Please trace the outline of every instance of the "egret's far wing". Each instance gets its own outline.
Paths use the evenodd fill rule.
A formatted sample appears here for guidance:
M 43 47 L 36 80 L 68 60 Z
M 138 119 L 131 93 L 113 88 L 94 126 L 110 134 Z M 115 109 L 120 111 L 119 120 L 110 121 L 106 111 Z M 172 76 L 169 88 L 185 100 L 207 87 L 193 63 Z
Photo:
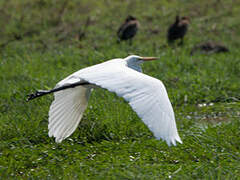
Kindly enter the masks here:
M 54 93 L 54 100 L 51 105 L 50 107 L 49 114 L 49 122 L 48 126 L 49 132 L 49 136 L 52 137 L 52 136 L 56 138 L 55 140 L 56 142 L 60 142 L 69 136 L 74 132 L 78 125 L 86 108 L 88 103 L 88 99 L 90 95 L 90 88 L 82 86 L 78 86 L 78 87 L 68 89 L 60 91 Z
M 138 115 L 153 133 L 157 139 L 161 139 L 166 140 L 168 145 L 176 145 L 176 141 L 182 143 L 177 131 L 173 109 L 167 94 L 167 92 L 162 82 L 159 80 L 133 70 L 122 64 L 112 63 L 104 63 L 84 69 L 74 74 L 77 76 L 84 80 L 115 93 L 119 96 L 123 97 L 127 101 L 128 101 L 132 108 Z

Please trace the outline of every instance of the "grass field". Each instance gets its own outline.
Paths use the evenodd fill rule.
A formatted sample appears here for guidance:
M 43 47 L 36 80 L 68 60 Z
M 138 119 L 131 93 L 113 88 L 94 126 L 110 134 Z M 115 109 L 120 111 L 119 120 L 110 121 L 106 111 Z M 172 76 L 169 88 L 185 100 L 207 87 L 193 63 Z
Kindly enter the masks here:
M 207 0 L 197 1 L 190 0 L 136 1 L 112 1 L 108 0 L 90 1 L 24 0 L 0 1 L 0 70 L 0 179 L 225 179 L 240 179 L 240 50 L 240 1 Z M 117 57 L 125 57 L 129 54 L 135 54 L 143 56 L 160 56 L 160 61 L 145 63 L 143 67 L 145 73 L 163 81 L 166 87 L 174 109 L 179 133 L 184 143 L 174 147 L 168 147 L 166 143 L 155 139 L 150 131 L 141 121 L 125 101 L 114 94 L 102 89 L 97 89 L 92 93 L 88 107 L 80 124 L 74 134 L 60 144 L 56 144 L 53 138 L 48 138 L 48 112 L 53 96 L 49 95 L 30 102 L 25 101 L 26 95 L 37 89 L 51 89 L 59 81 L 76 70 Z M 166 45 L 166 32 L 168 27 L 174 20 L 177 13 L 190 16 L 191 22 L 184 46 L 172 48 Z M 128 43 L 117 44 L 116 32 L 119 26 L 129 14 L 136 15 L 142 26 L 130 47 Z M 222 43 L 229 47 L 231 53 L 206 55 L 202 54 L 189 55 L 192 47 L 199 43 L 210 39 Z

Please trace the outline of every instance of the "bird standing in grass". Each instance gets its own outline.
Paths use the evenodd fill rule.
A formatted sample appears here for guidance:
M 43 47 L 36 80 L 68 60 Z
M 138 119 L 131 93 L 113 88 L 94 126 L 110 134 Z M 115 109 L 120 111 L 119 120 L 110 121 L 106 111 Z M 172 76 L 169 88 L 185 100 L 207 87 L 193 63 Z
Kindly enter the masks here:
M 129 40 L 130 45 L 132 43 L 132 39 L 136 34 L 138 30 L 139 26 L 139 22 L 138 21 L 135 17 L 131 16 L 128 16 L 125 21 L 119 28 L 117 32 L 118 40 L 119 43 L 122 40 Z
M 181 17 L 177 16 L 176 17 L 175 23 L 174 23 L 168 28 L 167 37 L 168 43 L 171 44 L 178 39 L 181 39 L 180 43 L 179 44 L 179 45 L 183 45 L 183 40 L 185 35 L 186 35 L 190 21 L 189 17 L 184 17 L 186 16 L 179 18 Z
M 195 46 L 191 51 L 190 55 L 192 55 L 197 52 L 199 52 L 207 54 L 218 53 L 229 52 L 229 49 L 225 46 L 221 44 L 220 44 L 210 41 L 202 43 L 201 43 Z
M 103 88 L 115 93 L 119 96 L 124 98 L 129 103 L 132 108 L 153 133 L 156 138 L 165 140 L 168 145 L 176 145 L 176 141 L 182 143 L 177 131 L 173 109 L 167 94 L 165 87 L 161 81 L 142 73 L 141 64 L 146 61 L 156 60 L 158 58 L 152 57 L 143 57 L 132 55 L 122 59 L 114 59 L 106 62 L 82 69 L 70 75 L 58 83 L 54 89 L 50 90 L 40 90 L 33 94 L 28 95 L 28 100 L 30 100 L 50 93 L 54 93 L 54 100 L 50 106 L 49 117 L 49 123 L 48 128 L 50 137 L 55 137 L 56 142 L 60 142 L 71 135 L 77 127 L 82 117 L 84 112 L 87 107 L 88 101 L 92 88 L 98 87 Z

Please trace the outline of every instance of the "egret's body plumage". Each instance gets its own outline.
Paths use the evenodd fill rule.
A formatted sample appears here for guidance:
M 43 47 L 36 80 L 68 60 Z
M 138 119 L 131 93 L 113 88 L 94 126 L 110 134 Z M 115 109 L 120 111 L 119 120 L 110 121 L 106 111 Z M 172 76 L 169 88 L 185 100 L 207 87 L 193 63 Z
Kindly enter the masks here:
M 52 136 L 56 138 L 56 142 L 60 142 L 72 134 L 77 127 L 80 121 L 84 111 L 87 107 L 89 97 L 91 92 L 91 88 L 100 87 L 115 93 L 119 96 L 124 98 L 128 102 L 132 108 L 153 133 L 156 138 L 165 140 L 170 145 L 176 145 L 176 141 L 182 143 L 177 131 L 173 109 L 167 94 L 167 92 L 162 82 L 157 79 L 141 73 L 141 68 L 140 66 L 143 60 L 151 60 L 151 58 L 144 58 L 137 56 L 130 56 L 124 59 L 115 59 L 99 64 L 79 70 L 58 83 L 55 88 L 67 86 L 76 83 L 89 83 L 89 85 L 85 85 L 54 92 L 54 100 L 50 106 L 49 117 L 49 136 Z

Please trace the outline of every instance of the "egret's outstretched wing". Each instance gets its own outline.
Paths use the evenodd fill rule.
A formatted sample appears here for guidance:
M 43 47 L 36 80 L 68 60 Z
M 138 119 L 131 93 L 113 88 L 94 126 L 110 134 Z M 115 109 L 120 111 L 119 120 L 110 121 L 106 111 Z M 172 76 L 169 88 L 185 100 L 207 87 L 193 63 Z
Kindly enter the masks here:
M 107 89 L 112 92 L 114 92 L 119 96 L 123 97 L 130 104 L 133 109 L 148 127 L 154 134 L 157 139 L 162 139 L 167 141 L 168 145 L 176 145 L 176 141 L 181 142 L 181 140 L 178 134 L 175 121 L 174 113 L 165 88 L 161 81 L 146 75 L 138 72 L 132 69 L 127 67 L 125 63 L 118 60 L 114 61 L 111 61 L 90 67 L 79 71 L 70 76 L 72 78 L 77 78 L 82 79 L 103 88 Z
M 61 91 L 55 92 L 54 95 L 54 100 L 51 105 L 50 107 L 49 116 L 49 123 L 48 127 L 49 131 L 49 136 L 52 137 L 52 136 L 56 138 L 56 142 L 60 142 L 64 139 L 71 135 L 74 132 L 78 125 L 86 108 L 88 103 L 88 99 L 90 95 L 90 88 L 83 86 L 79 86 L 77 87 L 68 89 Z M 68 80 L 69 84 L 70 83 L 74 81 Z

